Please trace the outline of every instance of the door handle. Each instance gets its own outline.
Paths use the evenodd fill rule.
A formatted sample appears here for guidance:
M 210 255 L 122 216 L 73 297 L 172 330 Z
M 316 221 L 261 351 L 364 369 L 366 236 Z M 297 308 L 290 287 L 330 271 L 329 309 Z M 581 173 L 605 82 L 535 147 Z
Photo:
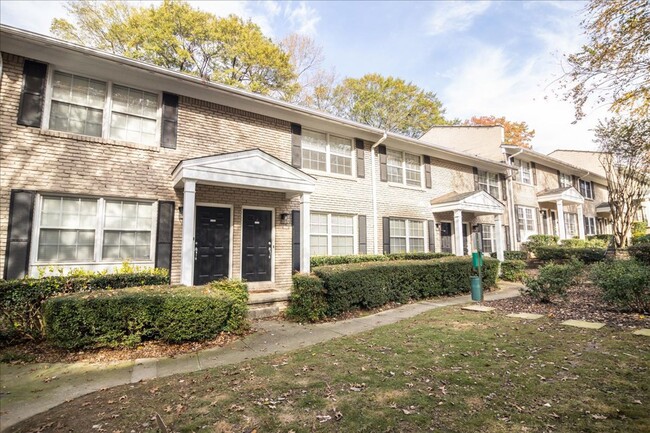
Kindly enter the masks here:
M 268 258 L 271 259 L 272 251 L 271 252 L 272 248 L 269 244 L 268 250 L 269 254 Z
M 194 256 L 194 260 L 196 261 L 198 256 L 198 247 L 195 247 L 194 254 L 195 252 Z

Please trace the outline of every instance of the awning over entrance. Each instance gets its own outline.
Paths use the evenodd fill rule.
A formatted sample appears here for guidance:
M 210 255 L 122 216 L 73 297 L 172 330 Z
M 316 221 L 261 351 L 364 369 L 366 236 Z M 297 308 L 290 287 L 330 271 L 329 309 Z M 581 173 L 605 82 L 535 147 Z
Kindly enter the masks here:
M 610 205 L 609 202 L 604 202 L 596 206 L 596 212 L 599 213 L 610 213 L 611 211 Z
M 201 184 L 234 187 L 241 187 L 262 190 L 285 192 L 289 195 L 297 195 L 303 193 L 310 193 L 314 191 L 316 179 L 296 168 L 259 149 L 254 149 L 245 151 L 181 160 L 172 173 L 173 184 L 175 188 L 182 185 L 188 180 L 193 180 Z
M 560 200 L 564 202 L 575 204 L 584 204 L 584 199 L 582 195 L 572 186 L 568 187 L 558 188 L 552 190 L 544 191 L 537 194 L 538 202 L 556 202 Z
M 504 261 L 504 255 L 502 237 L 502 216 L 505 209 L 505 205 L 484 190 L 461 193 L 449 193 L 431 200 L 431 209 L 432 213 L 453 212 L 454 216 L 455 248 L 455 252 L 458 256 L 463 255 L 462 212 L 471 213 L 475 215 L 494 215 L 496 249 L 497 257 L 500 261 Z
M 490 214 L 501 215 L 505 209 L 505 205 L 484 190 L 461 193 L 449 193 L 431 200 L 431 209 L 433 213 L 446 212 L 460 210 L 460 211 L 469 212 L 479 215 Z
M 195 241 L 196 215 L 196 185 L 199 184 L 279 192 L 285 193 L 288 198 L 300 196 L 300 258 L 301 272 L 309 272 L 310 195 L 315 189 L 316 179 L 285 162 L 259 149 L 253 149 L 245 151 L 181 160 L 172 172 L 173 187 L 183 189 L 183 213 L 181 267 L 181 284 L 192 285 L 194 281 L 194 264 L 197 245 Z

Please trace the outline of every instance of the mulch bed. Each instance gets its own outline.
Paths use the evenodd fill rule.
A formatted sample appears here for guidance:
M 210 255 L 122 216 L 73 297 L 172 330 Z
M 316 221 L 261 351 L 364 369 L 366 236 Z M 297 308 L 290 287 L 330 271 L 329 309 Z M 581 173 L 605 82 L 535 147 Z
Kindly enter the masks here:
M 558 299 L 551 303 L 539 303 L 525 296 L 485 302 L 484 305 L 492 307 L 505 314 L 516 313 L 531 313 L 542 314 L 559 321 L 569 320 L 571 319 L 605 323 L 609 326 L 626 329 L 650 328 L 650 316 L 616 310 L 602 300 L 600 290 L 587 282 L 576 287 L 569 289 L 567 299 Z

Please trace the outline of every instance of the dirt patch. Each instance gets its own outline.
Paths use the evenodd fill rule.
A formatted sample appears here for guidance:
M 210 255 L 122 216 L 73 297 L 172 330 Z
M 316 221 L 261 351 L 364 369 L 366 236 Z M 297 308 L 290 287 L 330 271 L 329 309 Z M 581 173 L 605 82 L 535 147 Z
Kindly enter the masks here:
M 524 312 L 529 313 L 542 314 L 555 320 L 562 321 L 571 319 L 605 323 L 609 326 L 628 329 L 650 328 L 650 317 L 645 315 L 617 310 L 603 301 L 599 288 L 587 283 L 568 289 L 567 299 L 558 299 L 551 303 L 540 303 L 524 296 L 513 298 L 485 302 L 484 305 L 496 308 L 498 312 L 507 313 L 519 313 Z

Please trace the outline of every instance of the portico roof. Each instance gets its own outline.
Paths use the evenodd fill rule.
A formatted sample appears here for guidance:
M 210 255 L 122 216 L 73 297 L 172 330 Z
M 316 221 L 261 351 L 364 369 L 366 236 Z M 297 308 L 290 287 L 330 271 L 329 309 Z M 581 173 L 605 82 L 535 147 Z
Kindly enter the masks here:
M 456 210 L 478 214 L 503 214 L 505 205 L 488 193 L 482 190 L 469 192 L 461 193 L 452 192 L 438 197 L 431 200 L 431 210 L 433 213 L 448 212 Z
M 558 188 L 541 192 L 537 194 L 538 202 L 556 202 L 559 200 L 570 203 L 579 204 L 583 204 L 584 200 L 583 196 L 572 186 L 566 187 Z
M 607 213 L 611 212 L 611 210 L 609 202 L 603 202 L 596 206 L 596 212 L 599 213 Z
M 203 184 L 281 192 L 291 195 L 314 192 L 316 179 L 309 175 L 279 159 L 259 149 L 252 149 L 244 151 L 181 160 L 172 172 L 173 185 L 175 188 L 183 185 L 185 181 L 192 180 L 199 184 Z

